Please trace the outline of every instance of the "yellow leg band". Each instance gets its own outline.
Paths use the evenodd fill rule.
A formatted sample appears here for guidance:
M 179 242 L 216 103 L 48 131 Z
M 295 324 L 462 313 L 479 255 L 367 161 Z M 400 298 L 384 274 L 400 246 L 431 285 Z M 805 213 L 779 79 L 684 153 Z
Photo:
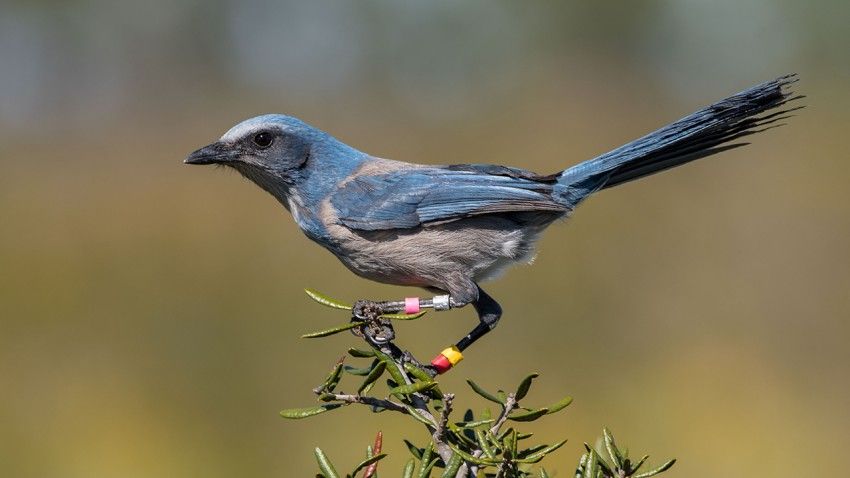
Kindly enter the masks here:
M 452 346 L 443 350 L 441 353 L 444 357 L 446 357 L 453 367 L 455 365 L 463 359 L 463 356 L 461 352 L 456 346 Z

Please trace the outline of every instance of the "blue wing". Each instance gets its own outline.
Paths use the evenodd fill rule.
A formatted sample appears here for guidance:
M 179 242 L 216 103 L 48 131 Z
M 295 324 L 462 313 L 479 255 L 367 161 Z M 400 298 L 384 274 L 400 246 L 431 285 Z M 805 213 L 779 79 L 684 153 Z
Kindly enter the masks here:
M 412 228 L 429 223 L 450 221 L 478 215 L 530 211 L 557 213 L 567 212 L 568 208 L 552 199 L 553 178 L 540 176 L 525 171 L 495 166 L 458 165 L 441 168 L 421 168 L 396 171 L 380 175 L 355 177 L 331 197 L 331 202 L 337 211 L 340 222 L 349 228 L 361 230 L 378 230 Z

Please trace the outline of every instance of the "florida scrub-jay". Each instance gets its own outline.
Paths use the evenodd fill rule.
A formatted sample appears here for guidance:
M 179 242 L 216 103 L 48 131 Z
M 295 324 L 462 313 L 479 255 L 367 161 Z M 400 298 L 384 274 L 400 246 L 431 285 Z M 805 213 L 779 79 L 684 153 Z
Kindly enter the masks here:
M 460 352 L 494 327 L 502 314 L 499 304 L 479 287 L 479 283 L 498 274 L 512 264 L 529 261 L 540 233 L 556 220 L 568 216 L 589 194 L 745 144 L 736 140 L 775 125 L 790 109 L 776 109 L 792 99 L 787 87 L 796 79 L 790 74 L 753 87 L 711 105 L 617 149 L 554 174 L 543 175 L 517 168 L 487 164 L 423 165 L 378 158 L 355 149 L 293 117 L 275 114 L 259 116 L 239 123 L 213 143 L 189 154 L 186 164 L 218 164 L 231 167 L 275 197 L 291 214 L 303 233 L 327 249 L 358 276 L 385 283 L 421 287 L 447 294 L 441 297 L 442 308 L 473 305 L 481 319 L 475 328 L 455 345 Z M 404 302 L 376 302 L 384 310 L 401 310 Z

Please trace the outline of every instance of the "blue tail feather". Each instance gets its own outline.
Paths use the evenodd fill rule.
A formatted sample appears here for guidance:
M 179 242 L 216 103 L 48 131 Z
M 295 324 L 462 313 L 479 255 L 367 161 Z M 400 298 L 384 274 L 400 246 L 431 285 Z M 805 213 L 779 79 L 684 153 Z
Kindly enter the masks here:
M 787 113 L 802 107 L 789 108 L 766 115 L 762 114 L 803 96 L 792 96 L 788 89 L 789 85 L 797 81 L 796 74 L 791 74 L 750 88 L 698 111 L 645 136 L 591 160 L 581 163 L 562 172 L 559 177 L 554 191 L 556 196 L 572 208 L 593 192 L 647 176 L 698 159 L 747 144 L 743 143 L 730 143 L 738 139 L 779 125 L 777 122 L 787 117 Z

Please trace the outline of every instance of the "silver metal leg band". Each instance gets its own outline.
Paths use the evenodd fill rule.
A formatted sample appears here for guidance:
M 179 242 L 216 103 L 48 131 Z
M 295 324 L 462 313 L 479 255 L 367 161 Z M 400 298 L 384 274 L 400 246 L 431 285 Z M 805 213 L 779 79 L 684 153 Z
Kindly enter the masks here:
M 440 295 L 438 296 L 434 296 L 432 300 L 434 309 L 436 311 L 443 311 L 451 309 L 450 299 L 450 295 Z

